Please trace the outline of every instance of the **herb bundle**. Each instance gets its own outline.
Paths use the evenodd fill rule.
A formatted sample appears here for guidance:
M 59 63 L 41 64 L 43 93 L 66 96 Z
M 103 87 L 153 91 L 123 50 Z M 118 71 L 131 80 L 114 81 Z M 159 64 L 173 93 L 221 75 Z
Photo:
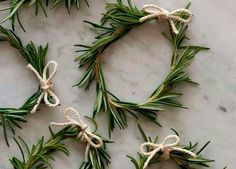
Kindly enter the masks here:
M 198 155 L 194 158 L 185 153 L 184 153 L 177 151 L 171 151 L 170 154 L 170 159 L 176 162 L 177 165 L 182 169 L 196 169 L 196 167 L 209 167 L 208 163 L 214 162 L 214 160 L 207 159 L 202 156 L 201 153 L 207 146 L 210 142 L 211 141 L 208 142 L 198 150 L 197 149 L 198 143 L 193 144 L 192 142 L 188 142 L 190 143 L 187 145 L 180 145 L 181 148 L 192 152 L 196 152 L 196 155 Z M 128 157 L 134 165 L 136 169 L 143 169 L 144 167 L 144 165 L 147 159 L 147 157 L 139 153 L 139 159 L 137 160 L 134 158 L 130 156 L 128 156 Z M 154 139 L 146 135 L 142 128 L 139 126 L 138 126 L 144 141 L 146 142 L 157 143 L 158 141 L 158 137 L 154 138 Z M 158 152 L 150 162 L 149 164 L 152 164 L 161 162 L 161 158 L 163 154 L 162 152 Z M 177 132 L 176 131 L 172 129 L 177 136 L 179 136 Z M 150 148 L 147 147 L 147 150 L 150 151 Z
M 73 6 L 75 5 L 77 9 L 77 11 L 80 7 L 82 0 L 51 0 L 53 1 L 45 0 L 47 1 L 41 0 L 9 0 L 9 7 L 4 9 L 0 9 L 0 11 L 4 11 L 8 10 L 10 12 L 2 22 L 9 20 L 12 22 L 12 27 L 14 31 L 15 23 L 16 20 L 20 25 L 21 27 L 25 32 L 25 30 L 22 23 L 20 19 L 20 15 L 19 13 L 20 9 L 24 6 L 32 7 L 33 5 L 35 8 L 35 15 L 37 15 L 39 11 L 40 7 L 47 18 L 47 14 L 46 9 L 49 5 L 51 2 L 50 8 L 54 8 L 58 6 L 63 3 L 67 9 L 68 13 L 70 14 L 72 7 Z M 88 1 L 86 0 L 83 1 L 89 6 Z
M 54 160 L 52 155 L 56 151 L 60 151 L 66 154 L 67 155 L 69 155 L 69 152 L 66 147 L 63 141 L 69 138 L 76 139 L 76 138 L 81 131 L 77 128 L 72 126 L 68 126 L 56 133 L 55 134 L 49 126 L 49 129 L 51 134 L 51 138 L 46 141 L 45 140 L 43 136 L 37 143 L 33 145 L 31 149 L 29 147 L 25 141 L 20 137 L 19 138 L 19 142 L 16 138 L 15 140 L 21 152 L 22 156 L 22 160 L 17 159 L 19 158 L 13 157 L 10 161 L 11 163 L 14 167 L 14 169 L 31 169 L 35 168 L 40 169 L 45 169 L 49 167 L 52 168 L 50 164 L 50 160 Z M 104 145 L 104 146 L 98 149 L 91 148 L 89 152 L 89 157 L 88 162 L 83 162 L 81 166 L 80 165 L 80 169 L 104 169 L 110 162 L 110 157 L 106 150 L 106 143 L 109 143 L 110 141 L 103 139 Z M 26 156 L 27 153 L 27 158 Z
M 101 57 L 105 49 L 109 47 L 113 43 L 130 31 L 133 28 L 143 24 L 139 19 L 149 14 L 133 6 L 130 0 L 127 0 L 128 6 L 125 5 L 122 0 L 117 0 L 117 3 L 108 3 L 106 9 L 108 11 L 104 14 L 100 24 L 98 24 L 87 21 L 86 22 L 93 26 L 93 28 L 101 32 L 101 33 L 91 45 L 75 45 L 83 48 L 76 52 L 83 52 L 74 60 L 79 62 L 80 68 L 87 68 L 83 75 L 76 85 L 76 86 L 85 88 L 85 90 L 89 88 L 90 84 L 95 80 L 97 84 L 97 97 L 93 112 L 94 119 L 101 111 L 107 112 L 109 136 L 117 124 L 120 129 L 124 129 L 127 125 L 127 115 L 137 118 L 141 116 L 159 125 L 160 125 L 157 121 L 157 117 L 156 112 L 164 110 L 163 106 L 166 105 L 174 107 L 185 108 L 182 104 L 175 100 L 183 94 L 173 90 L 175 86 L 183 82 L 188 82 L 193 83 L 185 69 L 190 65 L 191 61 L 199 51 L 209 49 L 204 47 L 190 45 L 184 46 L 181 44 L 187 39 L 186 34 L 188 26 L 183 23 L 175 21 L 174 23 L 180 34 L 175 34 L 170 30 L 169 35 L 162 33 L 168 39 L 172 46 L 173 50 L 172 59 L 169 72 L 167 76 L 159 86 L 158 84 L 156 88 L 152 93 L 149 98 L 140 103 L 134 103 L 126 101 L 122 101 L 109 91 L 107 89 L 101 63 Z M 183 18 L 188 16 L 181 14 Z M 189 8 L 190 4 L 186 7 Z
M 35 68 L 40 75 L 44 74 L 43 73 L 43 70 L 45 66 L 45 59 L 47 52 L 48 48 L 48 44 L 44 47 L 40 46 L 37 47 L 33 42 L 28 43 L 26 46 L 23 45 L 19 37 L 13 32 L 0 26 L 0 41 L 2 41 L 9 42 L 14 48 L 18 50 L 23 58 Z M 42 93 L 43 92 L 41 88 L 39 87 L 35 93 L 27 99 L 27 100 L 21 107 L 17 108 L 0 108 L 0 124 L 3 128 L 4 137 L 8 146 L 10 146 L 9 145 L 7 137 L 7 128 L 10 128 L 13 134 L 15 134 L 15 129 L 16 127 L 21 128 L 20 123 L 22 122 L 26 122 L 24 116 L 31 112 L 35 105 L 37 105 L 37 102 L 39 98 Z

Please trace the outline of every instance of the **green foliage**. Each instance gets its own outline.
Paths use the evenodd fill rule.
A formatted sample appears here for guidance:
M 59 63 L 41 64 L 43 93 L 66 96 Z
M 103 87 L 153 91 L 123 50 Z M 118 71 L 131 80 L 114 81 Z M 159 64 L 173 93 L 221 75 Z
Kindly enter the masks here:
M 19 37 L 18 37 L 10 30 L 6 29 L 1 26 L 0 27 L 0 41 L 2 41 L 9 42 L 14 48 L 18 50 L 23 58 L 29 63 L 42 75 L 43 70 L 45 65 L 45 59 L 48 48 L 48 44 L 44 47 L 40 46 L 38 47 L 32 42 L 31 42 L 25 46 L 22 43 Z M 7 128 L 10 128 L 13 134 L 15 134 L 15 127 L 21 128 L 20 123 L 21 122 L 27 122 L 25 121 L 24 116 L 28 114 L 33 108 L 37 103 L 38 98 L 40 95 L 42 91 L 40 87 L 39 87 L 35 93 L 31 96 L 27 100 L 21 107 L 17 108 L 0 108 L 0 124 L 3 128 L 4 135 L 7 145 L 9 146 L 8 140 L 7 137 Z
M 9 13 L 3 21 L 4 22 L 11 19 L 13 31 L 15 26 L 15 21 L 16 21 L 20 24 L 21 28 L 25 31 L 25 30 L 21 22 L 19 14 L 20 9 L 24 6 L 32 7 L 33 5 L 35 8 L 35 15 L 37 15 L 40 9 L 42 10 L 46 17 L 47 17 L 47 14 L 46 9 L 51 3 L 50 8 L 54 8 L 58 6 L 63 3 L 67 9 L 68 13 L 70 14 L 72 7 L 73 6 L 75 5 L 78 11 L 79 7 L 80 9 L 81 1 L 83 0 L 51 0 L 53 1 L 45 0 L 47 1 L 41 0 L 9 0 L 9 7 L 5 9 L 0 9 L 0 11 L 4 11 L 8 9 Z M 86 0 L 84 0 L 87 5 L 88 5 L 88 1 Z
M 101 61 L 101 56 L 105 49 L 120 38 L 122 37 L 133 28 L 142 24 L 138 20 L 147 14 L 141 10 L 132 5 L 130 0 L 128 0 L 128 7 L 121 0 L 117 0 L 117 3 L 111 3 L 106 5 L 107 12 L 104 14 L 100 24 L 85 21 L 94 27 L 94 29 L 102 32 L 90 46 L 82 45 L 75 45 L 83 49 L 76 51 L 83 53 L 74 60 L 79 62 L 80 67 L 86 67 L 87 69 L 79 81 L 76 86 L 88 89 L 91 83 L 95 80 L 97 84 L 97 97 L 93 113 L 93 117 L 96 117 L 102 111 L 106 112 L 108 117 L 108 129 L 110 135 L 116 124 L 120 129 L 124 129 L 127 125 L 127 115 L 137 118 L 141 116 L 159 125 L 160 125 L 157 121 L 157 117 L 156 112 L 164 110 L 164 105 L 181 108 L 186 108 L 176 100 L 183 94 L 174 90 L 175 86 L 183 82 L 192 82 L 186 70 L 186 68 L 190 65 L 191 61 L 199 51 L 209 49 L 204 47 L 188 45 L 183 47 L 181 44 L 187 40 L 186 33 L 188 26 L 182 23 L 175 22 L 176 26 L 180 33 L 177 35 L 173 34 L 171 29 L 169 35 L 163 34 L 169 40 L 173 47 L 172 61 L 171 63 L 170 70 L 167 76 L 163 81 L 143 103 L 135 103 L 124 101 L 122 101 L 113 94 L 107 90 L 105 80 L 102 69 Z
M 37 143 L 33 145 L 31 149 L 29 147 L 24 140 L 20 137 L 19 138 L 19 142 L 16 138 L 15 140 L 21 152 L 23 161 L 18 159 L 19 158 L 13 157 L 10 161 L 11 163 L 14 167 L 14 169 L 30 169 L 34 168 L 41 169 L 45 169 L 49 167 L 52 168 L 50 164 L 50 160 L 54 160 L 52 156 L 52 154 L 56 151 L 60 151 L 66 154 L 67 155 L 69 155 L 69 151 L 67 150 L 65 146 L 62 142 L 65 138 L 65 134 L 68 132 L 72 132 L 76 134 L 76 133 L 73 128 L 69 127 L 67 127 L 58 132 L 58 133 L 54 134 L 50 128 L 51 134 L 51 138 L 47 141 L 44 140 L 43 136 Z M 27 153 L 27 158 L 26 156 Z
M 109 143 L 113 143 L 112 141 L 105 139 L 99 135 L 100 139 L 101 137 L 103 141 L 103 147 L 99 148 L 90 147 L 90 149 L 88 155 L 88 162 L 84 161 L 79 168 L 80 169 L 105 169 L 110 164 L 110 160 L 111 158 L 106 149 L 106 144 Z
M 31 169 L 35 168 L 40 169 L 45 169 L 49 167 L 52 168 L 50 164 L 50 160 L 54 160 L 53 156 L 52 156 L 54 152 L 58 151 L 62 152 L 69 156 L 69 152 L 65 146 L 63 142 L 65 139 L 72 138 L 76 139 L 76 138 L 80 131 L 77 127 L 68 126 L 56 133 L 56 135 L 49 127 L 51 134 L 51 138 L 48 140 L 46 142 L 43 136 L 37 143 L 33 145 L 31 149 L 29 147 L 25 141 L 20 137 L 19 138 L 19 142 L 16 138 L 15 140 L 21 152 L 22 156 L 22 160 L 17 159 L 19 158 L 13 157 L 10 161 L 11 163 L 14 167 L 14 169 Z M 83 162 L 81 166 L 80 165 L 80 169 L 105 169 L 105 168 L 110 162 L 110 157 L 106 150 L 106 143 L 110 143 L 110 141 L 103 139 L 104 145 L 104 146 L 98 149 L 92 148 L 91 146 L 89 153 L 89 157 L 88 162 Z M 26 156 L 27 153 L 27 158 Z
M 101 148 L 97 149 L 92 147 L 91 149 L 90 149 L 88 162 L 83 162 L 79 169 L 105 169 L 110 163 L 110 156 L 104 148 Z M 105 141 L 105 143 L 108 142 L 109 144 L 109 141 Z
M 190 143 L 187 145 L 180 145 L 181 148 L 194 152 L 198 155 L 194 158 L 189 155 L 182 152 L 175 151 L 171 151 L 170 154 L 170 159 L 176 162 L 177 165 L 182 169 L 198 169 L 195 167 L 209 167 L 208 163 L 214 162 L 214 160 L 207 159 L 202 156 L 201 153 L 207 146 L 210 142 L 211 141 L 208 142 L 198 150 L 197 149 L 198 143 L 193 144 L 192 142 L 188 142 Z M 130 156 L 128 156 L 128 157 L 134 165 L 136 169 L 143 169 L 144 164 L 147 159 L 148 158 L 140 154 L 139 155 L 139 159 L 137 160 L 134 158 Z M 150 137 L 148 137 L 140 126 L 138 126 L 144 141 L 144 142 L 148 142 L 157 143 L 158 141 L 158 137 L 157 137 L 153 139 Z M 158 163 L 162 160 L 160 158 L 162 155 L 161 151 L 159 154 L 158 152 L 151 161 L 150 164 Z M 179 135 L 178 134 L 175 130 L 175 134 Z

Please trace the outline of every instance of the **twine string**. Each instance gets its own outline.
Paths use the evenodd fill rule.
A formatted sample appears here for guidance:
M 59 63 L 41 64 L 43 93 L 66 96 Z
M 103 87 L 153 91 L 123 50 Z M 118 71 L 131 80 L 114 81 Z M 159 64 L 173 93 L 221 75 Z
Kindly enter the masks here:
M 184 23 L 188 23 L 190 22 L 192 18 L 192 14 L 190 11 L 190 10 L 182 8 L 174 10 L 170 12 L 167 10 L 156 5 L 150 4 L 148 4 L 143 6 L 143 11 L 149 14 L 149 15 L 143 17 L 138 21 L 143 22 L 144 22 L 151 19 L 156 18 L 158 18 L 159 21 L 164 21 L 168 20 L 170 24 L 172 30 L 175 34 L 179 34 L 179 30 L 177 29 L 175 24 L 174 21 L 178 21 Z M 184 17 L 183 16 L 187 16 L 186 18 Z M 183 14 L 183 15 L 182 17 L 181 14 Z
M 189 150 L 184 149 L 179 147 L 176 146 L 178 146 L 180 142 L 180 138 L 176 135 L 170 135 L 166 137 L 161 144 L 157 144 L 149 142 L 147 142 L 143 143 L 140 147 L 141 154 L 148 157 L 144 165 L 143 169 L 147 168 L 147 167 L 151 160 L 158 152 L 162 152 L 163 153 L 161 157 L 162 160 L 168 160 L 170 157 L 170 152 L 172 151 L 176 151 L 181 152 L 187 154 L 188 154 L 192 157 L 195 158 L 197 155 Z M 146 151 L 147 146 L 149 149 L 149 151 Z M 174 140 L 173 141 L 173 142 L 170 141 Z
M 91 147 L 98 148 L 102 147 L 103 146 L 103 142 L 101 138 L 95 134 L 92 133 L 88 127 L 87 124 L 84 123 L 80 116 L 79 112 L 72 108 L 67 108 L 64 113 L 65 114 L 66 122 L 59 123 L 55 122 L 51 122 L 50 124 L 56 126 L 66 126 L 73 125 L 77 127 L 79 127 L 80 131 L 78 135 L 77 134 L 77 138 L 83 142 L 85 142 L 87 143 L 85 153 L 85 161 L 88 161 L 89 151 Z M 71 112 L 75 115 L 77 119 L 76 120 L 71 117 L 69 113 Z
M 55 107 L 59 105 L 59 99 L 53 91 L 52 92 L 53 86 L 52 79 L 55 75 L 58 67 L 58 65 L 56 61 L 49 61 L 45 67 L 44 66 L 42 77 L 39 73 L 31 64 L 28 64 L 27 67 L 29 69 L 35 74 L 39 81 L 42 92 L 39 97 L 36 104 L 31 111 L 31 113 L 35 113 L 38 107 L 42 100 L 43 98 L 45 103 L 45 104 L 49 106 L 50 107 Z M 48 79 L 47 76 L 47 72 L 51 64 L 52 66 L 53 64 L 53 71 L 50 73 Z M 54 101 L 54 103 L 53 103 L 49 101 L 49 97 L 51 97 Z

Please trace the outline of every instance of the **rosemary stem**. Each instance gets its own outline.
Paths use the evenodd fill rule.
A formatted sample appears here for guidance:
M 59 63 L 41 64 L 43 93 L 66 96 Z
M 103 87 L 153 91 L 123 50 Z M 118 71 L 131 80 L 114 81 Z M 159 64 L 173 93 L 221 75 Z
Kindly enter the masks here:
M 111 104 L 116 107 L 121 108 L 126 108 L 122 106 L 118 104 L 117 104 L 111 99 L 107 96 L 107 98 L 110 104 Z
M 177 47 L 174 47 L 173 50 L 172 60 L 171 65 L 171 70 L 173 70 L 175 65 L 176 65 L 177 53 Z
M 165 88 L 165 84 L 162 84 L 157 90 L 158 92 L 153 95 L 147 100 L 144 102 L 138 105 L 141 106 L 153 101 L 154 100 L 159 97 L 159 96 Z

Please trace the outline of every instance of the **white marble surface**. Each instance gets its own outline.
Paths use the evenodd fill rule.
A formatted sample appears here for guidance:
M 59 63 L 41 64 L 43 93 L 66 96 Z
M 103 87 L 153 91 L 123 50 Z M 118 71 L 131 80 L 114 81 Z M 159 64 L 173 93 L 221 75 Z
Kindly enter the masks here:
M 191 9 L 194 14 L 194 19 L 189 28 L 189 36 L 192 43 L 209 46 L 211 50 L 198 55 L 189 69 L 192 79 L 200 83 L 200 86 L 182 85 L 178 88 L 185 94 L 180 100 L 190 108 L 187 110 L 168 108 L 167 111 L 159 114 L 159 119 L 164 128 L 159 128 L 145 121 L 140 122 L 147 133 L 153 136 L 158 135 L 162 138 L 171 132 L 169 128 L 175 128 L 180 132 L 183 143 L 190 140 L 197 141 L 203 144 L 209 140 L 213 141 L 204 152 L 205 156 L 217 161 L 210 167 L 219 169 L 227 165 L 229 169 L 236 166 L 235 158 L 236 128 L 236 65 L 235 48 L 236 34 L 235 11 L 236 5 L 235 0 L 193 0 Z M 41 13 L 36 18 L 33 14 L 33 10 L 23 9 L 21 14 L 27 33 L 22 32 L 17 26 L 17 32 L 24 42 L 33 41 L 38 44 L 45 44 L 49 41 L 49 51 L 47 55 L 48 60 L 56 60 L 59 64 L 58 73 L 54 79 L 56 90 L 61 100 L 62 106 L 54 109 L 41 105 L 41 111 L 34 115 L 27 116 L 28 123 L 23 125 L 24 129 L 16 131 L 31 145 L 43 135 L 48 136 L 47 126 L 51 120 L 63 120 L 63 111 L 65 107 L 71 106 L 79 110 L 82 115 L 90 116 L 96 95 L 94 86 L 87 92 L 71 86 L 79 79 L 83 71 L 77 68 L 78 64 L 73 62 L 75 54 L 73 45 L 77 43 L 88 44 L 93 41 L 94 32 L 90 30 L 88 25 L 84 24 L 83 20 L 99 21 L 100 15 L 107 1 L 103 0 L 91 0 L 89 9 L 84 4 L 80 11 L 73 10 L 70 17 L 64 7 L 48 11 L 48 19 Z M 165 76 L 169 66 L 171 50 L 170 46 L 160 33 L 168 28 L 166 23 L 146 24 L 132 31 L 126 36 L 110 47 L 104 54 L 104 72 L 109 89 L 122 99 L 137 101 L 143 100 Z M 0 63 L 0 107 L 18 107 L 36 90 L 37 82 L 33 74 L 26 69 L 26 63 L 20 56 L 18 52 L 14 50 L 7 44 L 1 43 L 0 48 L 1 52 Z M 134 168 L 126 156 L 126 154 L 135 156 L 142 141 L 135 122 L 129 119 L 129 127 L 126 131 L 114 130 L 113 139 L 117 142 L 108 147 L 112 158 L 112 163 L 109 168 L 114 169 L 124 168 L 129 169 Z M 55 169 L 78 169 L 83 157 L 84 146 L 70 141 L 66 141 L 71 154 L 68 158 L 61 153 L 55 153 L 56 162 L 52 162 Z M 12 169 L 8 159 L 14 155 L 20 157 L 20 152 L 10 138 L 11 147 L 9 149 L 4 143 L 3 134 L 0 130 L 0 169 Z M 168 0 L 162 1 L 148 0 L 134 0 L 134 4 L 140 7 L 145 3 L 157 3 L 164 7 L 173 9 L 185 6 L 189 2 L 184 0 Z M 99 119 L 100 132 L 106 135 L 105 116 Z M 165 163 L 158 168 L 176 168 L 176 166 Z M 0 16 L 3 18 L 3 12 Z

